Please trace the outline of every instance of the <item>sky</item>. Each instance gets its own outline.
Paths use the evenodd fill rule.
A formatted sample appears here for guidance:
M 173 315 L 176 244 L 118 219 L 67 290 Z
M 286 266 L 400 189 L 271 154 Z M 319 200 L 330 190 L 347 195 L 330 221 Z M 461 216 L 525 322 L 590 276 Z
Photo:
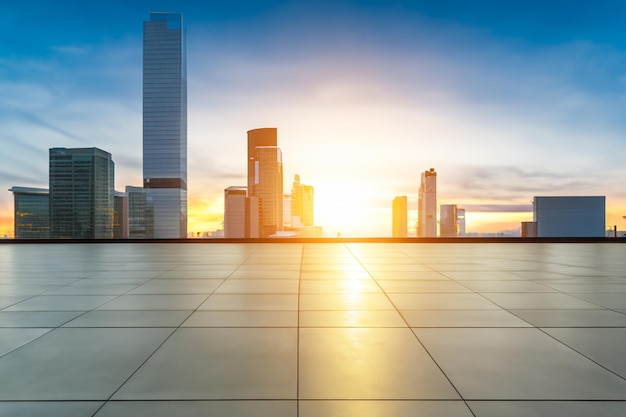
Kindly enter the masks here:
M 518 229 L 521 221 L 532 220 L 531 201 L 535 195 L 605 195 L 607 203 L 607 227 L 626 229 L 626 130 L 626 33 L 623 29 L 625 1 L 571 2 L 519 1 L 274 0 L 270 1 L 55 1 L 32 0 L 27 2 L 0 2 L 0 184 L 6 191 L 13 186 L 48 187 L 48 149 L 52 147 L 98 147 L 111 153 L 115 162 L 116 190 L 142 183 L 142 24 L 152 11 L 182 12 L 187 32 L 189 193 L 189 231 L 195 233 L 221 229 L 224 188 L 246 184 L 246 131 L 257 128 L 276 127 L 283 154 L 285 193 L 297 173 L 304 184 L 315 186 L 315 220 L 327 236 L 388 236 L 391 232 L 391 206 L 394 196 L 408 196 L 411 222 L 415 220 L 420 173 L 433 167 L 438 173 L 438 203 L 465 206 L 468 232 L 482 233 Z M 0 192 L 0 235 L 12 235 L 13 199 L 10 191 Z

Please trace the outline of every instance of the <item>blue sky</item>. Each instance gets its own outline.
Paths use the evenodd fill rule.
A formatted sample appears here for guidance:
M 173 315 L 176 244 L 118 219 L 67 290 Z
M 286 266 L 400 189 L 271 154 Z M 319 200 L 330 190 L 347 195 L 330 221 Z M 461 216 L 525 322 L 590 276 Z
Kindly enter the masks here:
M 299 172 L 303 182 L 315 186 L 317 222 L 331 235 L 388 235 L 391 201 L 395 195 L 408 195 L 410 204 L 416 203 L 420 172 L 434 166 L 438 172 L 438 201 L 467 206 L 469 230 L 499 230 L 529 217 L 525 212 L 534 195 L 607 195 L 607 226 L 621 222 L 626 211 L 625 162 L 626 104 L 626 37 L 623 30 L 626 3 L 614 1 L 582 2 L 496 1 L 141 1 L 76 2 L 60 0 L 0 3 L 0 141 L 3 151 L 0 161 L 0 183 L 7 189 L 14 185 L 47 187 L 48 147 L 99 147 L 112 153 L 116 166 L 116 189 L 141 184 L 141 95 L 142 23 L 151 11 L 183 11 L 188 35 L 189 125 L 189 193 L 193 203 L 191 231 L 217 229 L 224 187 L 245 184 L 246 130 L 261 127 L 277 127 L 285 165 L 285 185 Z M 0 192 L 0 218 L 11 219 L 12 196 Z

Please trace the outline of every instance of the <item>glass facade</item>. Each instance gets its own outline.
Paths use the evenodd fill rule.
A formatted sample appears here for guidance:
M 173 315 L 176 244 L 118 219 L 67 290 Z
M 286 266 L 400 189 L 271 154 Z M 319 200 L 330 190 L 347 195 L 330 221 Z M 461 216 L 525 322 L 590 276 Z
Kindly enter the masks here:
M 254 197 L 255 195 L 258 199 L 259 238 L 268 237 L 283 229 L 283 175 L 282 154 L 280 148 L 273 146 L 261 146 L 256 148 Z
M 154 205 L 154 238 L 187 238 L 187 92 L 185 35 L 182 14 L 174 13 L 150 13 L 150 21 L 144 22 L 143 65 L 143 170 L 144 186 Z
M 109 153 L 97 148 L 53 148 L 49 150 L 50 238 L 105 239 L 113 237 L 114 202 L 114 164 Z
M 9 191 L 13 192 L 14 198 L 14 235 L 16 239 L 42 239 L 49 238 L 49 194 L 47 189 L 23 187 L 12 187 Z
M 134 239 L 145 239 L 154 237 L 154 207 L 152 197 L 148 196 L 147 189 L 138 187 L 126 186 L 126 193 L 128 200 L 128 224 L 129 238 Z

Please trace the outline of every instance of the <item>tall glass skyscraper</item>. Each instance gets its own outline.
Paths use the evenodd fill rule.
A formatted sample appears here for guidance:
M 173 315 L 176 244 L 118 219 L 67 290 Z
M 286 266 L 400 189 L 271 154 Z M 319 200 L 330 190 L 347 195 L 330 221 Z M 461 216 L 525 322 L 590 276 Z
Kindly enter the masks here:
M 151 13 L 149 21 L 144 22 L 143 69 L 143 185 L 154 205 L 154 235 L 149 237 L 160 238 L 187 238 L 187 91 L 185 34 L 182 13 Z
M 114 206 L 114 164 L 111 158 L 111 154 L 97 148 L 51 148 L 49 152 L 49 164 L 50 238 L 100 239 L 109 239 L 113 237 Z

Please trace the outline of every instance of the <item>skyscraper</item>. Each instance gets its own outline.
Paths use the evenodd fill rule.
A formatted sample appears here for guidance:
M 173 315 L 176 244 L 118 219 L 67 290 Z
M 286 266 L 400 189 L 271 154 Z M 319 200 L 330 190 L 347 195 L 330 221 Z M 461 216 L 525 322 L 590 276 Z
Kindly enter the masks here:
M 48 189 L 15 186 L 8 190 L 14 193 L 14 237 L 17 239 L 40 239 L 49 237 L 49 194 Z
M 248 157 L 247 161 L 248 171 L 247 203 L 248 215 L 246 221 L 246 237 L 250 238 L 267 237 L 283 229 L 282 225 L 283 201 L 282 153 L 277 146 L 277 128 L 260 128 L 248 131 Z
M 185 34 L 182 13 L 151 13 L 149 21 L 144 22 L 143 67 L 143 185 L 154 204 L 154 235 L 148 237 L 161 238 L 187 238 L 187 91 Z
M 254 196 L 258 201 L 258 214 L 259 236 L 260 238 L 268 237 L 283 229 L 283 176 L 282 153 L 278 147 L 274 146 L 260 146 L 256 148 L 255 171 Z
M 394 198 L 392 205 L 392 237 L 407 237 L 408 233 L 408 209 L 407 196 L 399 196 Z
M 49 152 L 50 238 L 104 239 L 113 237 L 114 204 L 114 164 L 109 153 L 97 148 L 51 148 Z
M 314 188 L 313 186 L 301 184 L 300 180 L 300 176 L 296 174 L 293 182 L 291 195 L 292 209 L 291 222 L 293 227 L 304 226 L 314 226 Z
M 419 191 L 418 204 L 418 213 L 417 236 L 422 237 L 437 237 L 437 213 L 436 186 L 437 174 L 433 167 L 428 171 L 422 172 L 421 177 L 421 183 Z

